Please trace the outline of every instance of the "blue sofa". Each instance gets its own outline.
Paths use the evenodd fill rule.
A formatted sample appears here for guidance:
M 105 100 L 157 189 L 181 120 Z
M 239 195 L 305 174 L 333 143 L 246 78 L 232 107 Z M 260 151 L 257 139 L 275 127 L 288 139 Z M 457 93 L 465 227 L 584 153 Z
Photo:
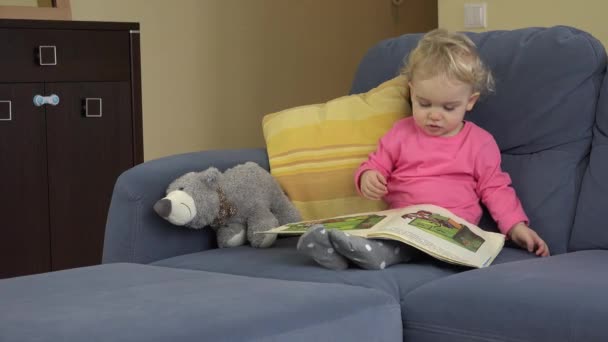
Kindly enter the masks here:
M 216 249 L 213 231 L 178 229 L 157 216 L 151 208 L 171 180 L 184 173 L 213 166 L 224 169 L 246 161 L 254 161 L 268 169 L 267 153 L 262 149 L 210 151 L 178 155 L 150 161 L 125 172 L 116 183 L 107 222 L 103 265 L 10 279 L 0 280 L 0 341 L 79 341 L 83 340 L 116 341 L 450 341 L 607 341 L 608 335 L 608 243 L 608 91 L 605 50 L 601 43 L 589 34 L 567 26 L 469 34 L 497 78 L 497 92 L 481 101 L 467 118 L 493 133 L 502 151 L 503 167 L 509 174 L 534 227 L 550 246 L 553 256 L 543 259 L 508 244 L 490 268 L 474 270 L 451 265 L 423 256 L 413 263 L 396 265 L 381 271 L 358 270 L 333 271 L 322 268 L 295 251 L 295 238 L 279 239 L 273 248 L 255 249 L 245 246 L 226 249 Z M 404 58 L 422 35 L 410 34 L 381 42 L 366 54 L 355 76 L 352 93 L 364 92 L 395 76 Z M 479 225 L 488 229 L 497 229 L 487 213 Z

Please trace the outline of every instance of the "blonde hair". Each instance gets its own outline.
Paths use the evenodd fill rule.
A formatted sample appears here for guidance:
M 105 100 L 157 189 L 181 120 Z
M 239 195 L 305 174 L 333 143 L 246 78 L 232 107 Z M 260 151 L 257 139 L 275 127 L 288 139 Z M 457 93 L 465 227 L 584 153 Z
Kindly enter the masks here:
M 424 35 L 416 47 L 407 58 L 407 63 L 400 72 L 410 80 L 417 78 L 426 79 L 441 75 L 471 85 L 473 92 L 485 93 L 494 91 L 494 78 L 479 56 L 475 44 L 465 35 L 461 33 L 453 33 L 443 29 L 435 29 Z

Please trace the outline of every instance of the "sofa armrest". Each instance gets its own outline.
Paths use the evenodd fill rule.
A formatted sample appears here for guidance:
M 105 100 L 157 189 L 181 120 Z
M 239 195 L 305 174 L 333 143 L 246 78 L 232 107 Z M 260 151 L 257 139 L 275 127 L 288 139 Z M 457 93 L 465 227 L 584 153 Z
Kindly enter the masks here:
M 118 178 L 113 191 L 106 226 L 102 263 L 122 262 L 147 263 L 179 255 L 201 251 L 216 247 L 215 233 L 209 227 L 197 230 L 175 226 L 158 216 L 153 209 L 154 203 L 165 195 L 166 188 L 172 180 L 190 171 L 200 171 L 212 166 L 222 170 L 247 161 L 255 162 L 265 169 L 269 170 L 268 157 L 265 149 L 245 149 L 241 150 L 214 150 L 176 155 L 145 162 L 126 171 Z

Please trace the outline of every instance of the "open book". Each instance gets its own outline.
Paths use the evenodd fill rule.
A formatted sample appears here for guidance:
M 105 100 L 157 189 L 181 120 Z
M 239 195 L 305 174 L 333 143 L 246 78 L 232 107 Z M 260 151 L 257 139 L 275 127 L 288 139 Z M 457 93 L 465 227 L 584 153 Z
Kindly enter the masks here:
M 501 250 L 506 239 L 503 234 L 485 231 L 450 212 L 446 209 L 432 205 L 416 205 L 404 208 L 342 216 L 326 219 L 293 223 L 272 229 L 264 233 L 290 234 L 295 235 L 303 234 L 310 226 L 321 224 L 328 229 L 334 228 L 346 231 L 350 234 L 368 238 L 397 240 L 414 247 L 436 258 L 450 263 L 478 268 L 486 267 L 490 265 Z

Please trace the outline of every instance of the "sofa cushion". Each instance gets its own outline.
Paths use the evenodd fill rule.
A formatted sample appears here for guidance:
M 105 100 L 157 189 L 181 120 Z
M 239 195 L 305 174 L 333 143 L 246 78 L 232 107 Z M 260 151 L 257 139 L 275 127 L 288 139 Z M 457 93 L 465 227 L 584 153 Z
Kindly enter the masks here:
M 608 264 L 608 251 L 584 251 L 545 258 L 503 264 L 492 267 L 459 274 L 430 283 L 413 291 L 405 297 L 403 309 L 405 317 L 404 341 L 444 341 L 448 342 L 487 341 L 606 341 L 606 321 L 608 314 L 608 298 L 605 294 L 608 287 L 608 275 L 605 271 Z
M 263 121 L 263 129 L 268 153 L 271 172 L 300 212 L 304 220 L 309 220 L 370 211 L 382 210 L 387 207 L 383 202 L 367 200 L 357 194 L 354 182 L 354 173 L 357 168 L 376 147 L 379 138 L 387 132 L 397 120 L 412 112 L 406 99 L 408 92 L 407 81 L 402 75 L 384 83 L 366 93 L 340 97 L 326 103 L 297 107 L 266 115 Z
M 515 188 L 530 219 L 531 225 L 548 243 L 553 254 L 566 252 L 573 223 L 582 176 L 586 167 L 595 117 L 597 99 L 606 64 L 606 54 L 602 44 L 589 34 L 570 27 L 557 26 L 549 28 L 530 28 L 508 31 L 494 31 L 479 33 L 466 33 L 478 46 L 480 55 L 493 72 L 496 79 L 496 93 L 481 99 L 467 118 L 493 134 L 502 152 L 502 168 L 510 174 Z M 370 50 L 361 63 L 353 84 L 352 92 L 362 92 L 393 76 L 402 65 L 403 58 L 414 47 L 422 35 L 406 35 L 387 40 Z M 491 229 L 495 225 L 486 216 L 481 227 Z M 601 166 L 596 166 L 597 171 L 601 171 Z
M 198 271 L 189 271 L 133 264 L 109 264 L 98 266 L 3 280 L 0 284 L 0 341 L 146 341 L 315 341 L 331 339 L 337 341 L 362 340 L 385 341 L 401 341 L 402 328 L 399 304 L 386 294 L 378 291 L 349 286 L 259 279 Z
M 407 293 L 426 283 L 470 269 L 445 263 L 421 254 L 416 261 L 408 264 L 394 265 L 384 270 L 375 271 L 352 268 L 342 271 L 335 271 L 321 267 L 308 257 L 298 252 L 295 247 L 298 238 L 286 238 L 277 240 L 273 247 L 265 249 L 257 249 L 246 246 L 231 248 L 210 250 L 198 253 L 188 254 L 155 262 L 154 265 L 176 268 L 189 269 L 265 278 L 312 282 L 344 284 L 375 289 L 385 292 L 399 301 L 403 299 Z M 493 264 L 535 258 L 532 254 L 522 250 L 507 247 L 498 255 Z
M 608 222 L 605 217 L 608 210 L 608 77 L 605 77 L 601 90 L 597 111 L 589 165 L 585 173 L 579 198 L 578 206 L 570 244 L 570 250 L 599 249 L 608 249 Z

